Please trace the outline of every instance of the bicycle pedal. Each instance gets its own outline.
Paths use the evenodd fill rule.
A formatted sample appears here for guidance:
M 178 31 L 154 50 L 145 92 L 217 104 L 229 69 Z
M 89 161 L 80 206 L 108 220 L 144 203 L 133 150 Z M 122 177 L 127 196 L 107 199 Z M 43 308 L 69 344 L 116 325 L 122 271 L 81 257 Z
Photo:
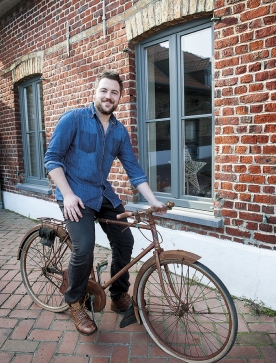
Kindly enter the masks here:
M 107 269 L 108 263 L 109 262 L 105 259 L 104 259 L 99 262 L 98 263 L 96 269 L 100 271 L 101 272 Z
M 89 303 L 89 307 L 88 310 L 91 311 L 92 318 L 96 324 L 96 319 L 94 309 L 94 304 L 95 298 L 94 294 L 89 294 L 89 298 L 88 299 Z
M 96 267 L 97 274 L 98 278 L 98 281 L 101 285 L 101 276 L 102 272 L 106 270 L 108 265 L 108 261 L 105 259 L 104 259 L 99 262 L 98 263 Z

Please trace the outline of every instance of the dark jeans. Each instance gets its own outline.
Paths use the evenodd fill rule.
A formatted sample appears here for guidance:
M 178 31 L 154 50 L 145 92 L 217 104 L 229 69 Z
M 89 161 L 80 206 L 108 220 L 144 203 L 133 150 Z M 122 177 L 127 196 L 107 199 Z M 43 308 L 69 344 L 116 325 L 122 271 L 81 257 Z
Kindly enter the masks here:
M 124 206 L 120 205 L 115 209 L 108 199 L 104 198 L 100 211 L 98 212 L 86 206 L 81 210 L 83 217 L 77 222 L 66 219 L 66 226 L 72 241 L 73 249 L 69 263 L 68 270 L 68 288 L 65 294 L 65 301 L 68 303 L 73 303 L 85 295 L 88 280 L 93 264 L 93 255 L 95 243 L 95 218 L 116 219 L 116 215 L 125 212 Z M 112 252 L 111 273 L 111 277 L 113 276 L 128 263 L 130 262 L 134 241 L 132 234 L 129 228 L 119 226 L 110 224 L 101 224 L 102 229 L 106 234 L 110 243 Z M 129 287 L 129 273 L 127 272 L 113 283 L 109 290 L 112 299 L 115 300 L 119 299 L 122 293 L 127 292 Z M 63 205 L 63 201 L 57 201 L 62 212 L 64 211 Z

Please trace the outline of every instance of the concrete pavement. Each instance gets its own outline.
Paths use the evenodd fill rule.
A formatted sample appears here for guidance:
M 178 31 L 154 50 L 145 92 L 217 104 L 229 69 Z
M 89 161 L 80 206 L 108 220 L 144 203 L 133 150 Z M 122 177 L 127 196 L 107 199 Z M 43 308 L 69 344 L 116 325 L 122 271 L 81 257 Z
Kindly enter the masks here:
M 81 336 L 75 329 L 74 325 L 70 318 L 68 311 L 61 313 L 51 313 L 35 305 L 25 291 L 20 272 L 19 263 L 16 258 L 18 246 L 25 232 L 38 222 L 1 208 L 0 213 L 0 363 L 7 363 L 148 363 L 176 363 L 181 361 L 172 358 L 158 348 L 145 331 L 144 327 L 137 324 L 133 324 L 123 329 L 119 327 L 122 315 L 113 313 L 110 309 L 110 301 L 109 297 L 104 311 L 96 314 L 99 331 L 95 335 L 88 337 Z M 220 361 L 226 363 L 276 363 L 276 317 L 260 316 L 252 315 L 242 301 L 236 299 L 235 302 L 239 317 L 239 331 L 236 343 L 230 353 Z M 110 250 L 97 246 L 94 255 L 104 256 L 110 259 Z M 134 281 L 135 270 L 131 272 L 131 280 Z

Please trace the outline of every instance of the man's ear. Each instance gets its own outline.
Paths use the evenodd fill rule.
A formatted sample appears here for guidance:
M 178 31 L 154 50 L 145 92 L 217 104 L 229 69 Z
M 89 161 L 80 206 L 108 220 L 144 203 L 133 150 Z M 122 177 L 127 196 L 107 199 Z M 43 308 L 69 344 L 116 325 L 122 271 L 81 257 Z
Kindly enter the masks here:
M 93 88 L 92 91 L 92 100 L 94 100 L 96 92 L 96 88 Z

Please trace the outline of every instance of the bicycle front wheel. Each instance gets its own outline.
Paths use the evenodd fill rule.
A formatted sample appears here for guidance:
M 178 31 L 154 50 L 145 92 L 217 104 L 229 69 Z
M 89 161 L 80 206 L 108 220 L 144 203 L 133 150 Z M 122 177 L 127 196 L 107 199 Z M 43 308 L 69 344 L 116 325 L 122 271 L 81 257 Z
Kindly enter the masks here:
M 238 327 L 236 308 L 228 291 L 222 282 L 210 269 L 198 262 L 191 264 L 183 259 L 177 260 L 167 260 L 161 261 L 161 271 L 165 288 L 163 292 L 155 263 L 150 266 L 142 276 L 138 286 L 137 301 L 141 318 L 146 329 L 151 337 L 159 347 L 169 354 L 187 363 L 196 362 L 212 363 L 219 360 L 229 352 L 235 341 Z
M 39 230 L 33 232 L 23 245 L 20 261 L 20 268 L 23 282 L 28 293 L 37 305 L 47 310 L 54 312 L 61 312 L 67 310 L 68 306 L 64 299 L 64 295 L 60 292 L 59 288 L 62 283 L 62 271 L 67 269 L 69 260 L 71 255 L 72 246 L 70 240 L 62 241 L 57 235 L 50 248 L 43 245 L 39 236 Z

